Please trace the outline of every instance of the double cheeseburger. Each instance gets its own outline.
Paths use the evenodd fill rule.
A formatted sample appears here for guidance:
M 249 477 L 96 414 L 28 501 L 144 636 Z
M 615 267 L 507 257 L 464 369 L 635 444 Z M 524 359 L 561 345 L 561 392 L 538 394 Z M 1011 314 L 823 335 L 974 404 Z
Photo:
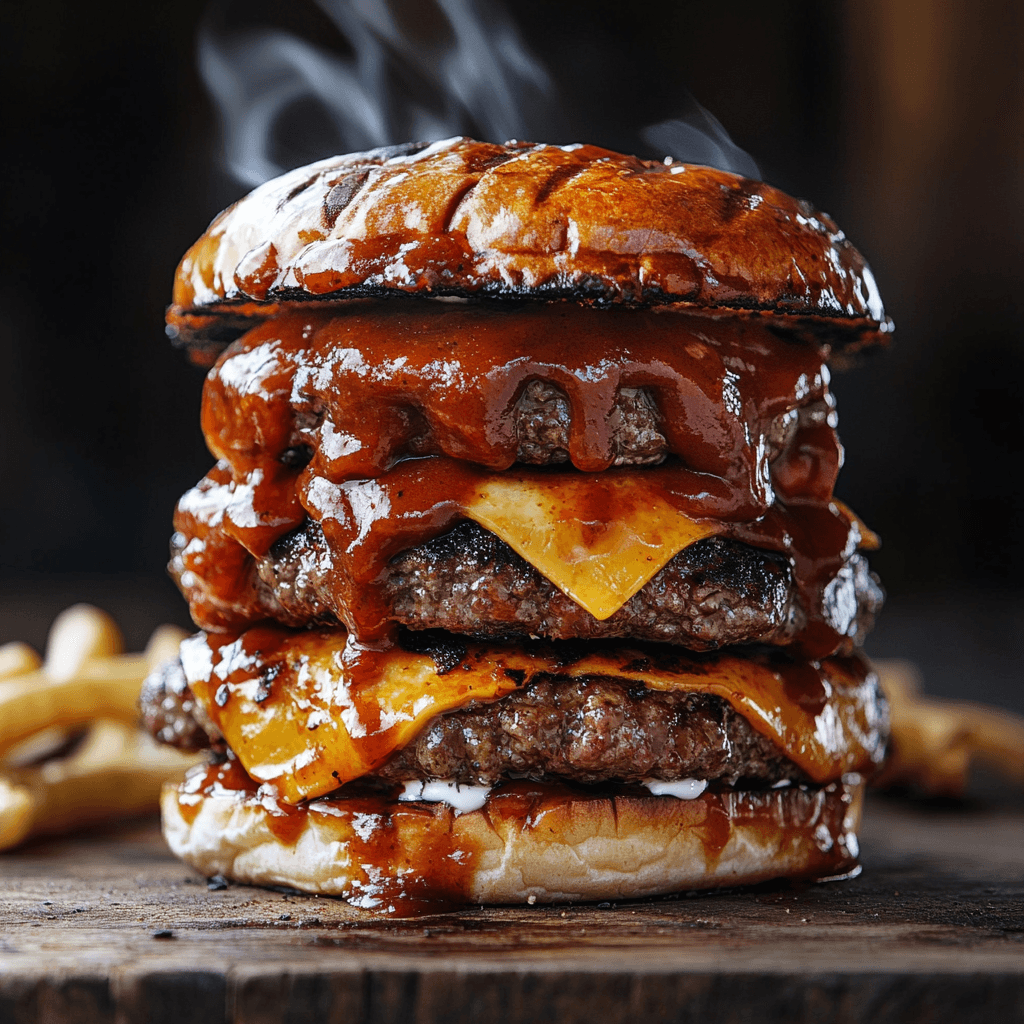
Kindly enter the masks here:
M 532 902 L 629 897 L 790 877 L 829 878 L 855 871 L 861 788 L 883 759 L 888 717 L 873 671 L 858 650 L 883 597 L 861 551 L 877 539 L 832 493 L 842 459 L 827 363 L 883 341 L 889 327 L 867 264 L 827 216 L 767 185 L 707 167 L 649 162 L 590 146 L 496 145 L 460 139 L 331 158 L 265 184 L 219 216 L 180 263 L 168 319 L 170 336 L 207 366 L 201 425 L 217 464 L 177 505 L 171 567 L 201 631 L 182 644 L 180 662 L 146 681 L 142 705 L 152 732 L 169 743 L 212 751 L 209 762 L 163 795 L 164 831 L 174 852 L 207 875 L 339 896 L 379 912 L 447 902 Z

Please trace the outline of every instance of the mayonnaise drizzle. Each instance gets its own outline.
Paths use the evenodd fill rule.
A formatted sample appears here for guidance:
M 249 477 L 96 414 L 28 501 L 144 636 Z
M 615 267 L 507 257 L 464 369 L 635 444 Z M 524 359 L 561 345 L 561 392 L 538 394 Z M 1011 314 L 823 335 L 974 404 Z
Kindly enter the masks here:
M 485 786 L 461 785 L 453 781 L 443 780 L 428 781 L 413 780 L 405 782 L 403 791 L 397 798 L 402 801 L 446 802 L 459 813 L 469 812 L 483 807 L 492 788 Z
M 641 782 L 654 796 L 670 796 L 684 800 L 691 800 L 701 795 L 707 787 L 707 780 L 687 779 L 675 781 L 668 781 L 652 779 L 648 779 Z

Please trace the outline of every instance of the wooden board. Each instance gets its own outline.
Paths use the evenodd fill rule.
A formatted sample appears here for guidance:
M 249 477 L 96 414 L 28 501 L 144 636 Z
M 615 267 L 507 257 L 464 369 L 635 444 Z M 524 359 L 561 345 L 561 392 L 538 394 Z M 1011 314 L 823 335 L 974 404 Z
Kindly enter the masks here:
M 379 920 L 337 901 L 234 886 L 215 891 L 168 854 L 151 820 L 83 837 L 42 842 L 0 858 L 0 1022 L 119 1022 L 367 1022 L 671 1021 L 718 1022 L 976 1022 L 1024 1020 L 1024 808 L 1012 805 L 937 807 L 874 799 L 862 832 L 865 873 L 854 881 L 809 886 L 767 885 L 744 891 L 595 906 L 484 908 L 409 920 Z

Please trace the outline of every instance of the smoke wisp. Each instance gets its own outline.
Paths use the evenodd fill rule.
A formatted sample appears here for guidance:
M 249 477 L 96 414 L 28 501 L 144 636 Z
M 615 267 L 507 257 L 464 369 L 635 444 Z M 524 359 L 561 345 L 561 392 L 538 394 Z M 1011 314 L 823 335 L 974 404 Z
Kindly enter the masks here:
M 558 142 L 587 141 L 574 138 L 574 123 L 550 72 L 530 48 L 501 0 L 309 0 L 336 35 L 329 45 L 286 28 L 250 22 L 236 0 L 214 0 L 198 40 L 200 69 L 222 119 L 225 160 L 230 173 L 246 186 L 256 185 L 301 164 L 326 156 L 413 141 L 431 141 L 462 134 L 500 143 L 510 139 Z M 636 130 L 635 150 L 758 177 L 755 161 L 733 143 L 719 122 L 682 89 L 676 117 Z

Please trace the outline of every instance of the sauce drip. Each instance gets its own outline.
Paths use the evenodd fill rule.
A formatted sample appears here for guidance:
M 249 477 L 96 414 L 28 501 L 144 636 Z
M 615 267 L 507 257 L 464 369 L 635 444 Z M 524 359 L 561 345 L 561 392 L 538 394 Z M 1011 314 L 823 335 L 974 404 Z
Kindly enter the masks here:
M 188 826 L 195 823 L 203 797 L 228 797 L 244 805 L 261 807 L 264 813 L 261 819 L 273 836 L 285 847 L 295 847 L 306 828 L 314 828 L 322 845 L 337 844 L 341 856 L 347 857 L 352 876 L 347 890 L 339 894 L 355 906 L 396 917 L 407 917 L 440 912 L 466 903 L 477 859 L 471 842 L 456 832 L 457 817 L 446 805 L 400 804 L 387 797 L 363 796 L 317 800 L 295 808 L 277 802 L 264 787 L 249 777 L 236 760 L 193 769 L 178 792 L 178 809 Z
M 773 501 L 764 441 L 776 416 L 822 399 L 827 392 L 826 350 L 810 343 L 782 340 L 757 319 L 708 317 L 667 310 L 595 309 L 570 303 L 529 304 L 510 310 L 478 303 L 456 308 L 427 300 L 370 305 L 297 306 L 254 329 L 228 350 L 208 376 L 201 420 L 209 449 L 251 487 L 258 525 L 247 521 L 239 504 L 238 530 L 269 528 L 275 516 L 288 516 L 285 506 L 269 508 L 286 477 L 279 459 L 286 450 L 306 442 L 314 451 L 309 473 L 334 482 L 376 477 L 409 455 L 445 455 L 497 471 L 507 470 L 517 458 L 514 407 L 527 382 L 541 379 L 563 390 L 572 409 L 568 451 L 573 467 L 587 473 L 605 470 L 613 463 L 612 428 L 619 389 L 646 387 L 654 396 L 669 449 L 694 474 L 695 494 L 706 493 L 707 514 L 750 519 Z M 244 539 L 254 552 L 263 542 L 258 532 Z M 827 473 L 815 483 L 822 494 L 832 486 Z
M 527 304 L 515 309 L 414 301 L 287 308 L 234 344 L 210 373 L 204 393 L 202 428 L 219 465 L 180 501 L 175 523 L 183 539 L 181 582 L 200 626 L 233 631 L 271 617 L 289 623 L 257 577 L 254 560 L 309 517 L 320 523 L 330 549 L 330 609 L 350 633 L 349 662 L 365 662 L 368 679 L 372 652 L 387 649 L 396 636 L 383 590 L 386 565 L 395 554 L 433 538 L 458 523 L 490 474 L 640 474 L 664 501 L 690 517 L 716 520 L 718 532 L 789 557 L 809 620 L 799 645 L 812 658 L 830 654 L 843 638 L 822 612 L 824 591 L 856 546 L 860 533 L 854 516 L 830 502 L 841 458 L 822 347 L 779 337 L 757 318 L 721 317 L 662 310 L 595 309 L 570 303 Z M 567 466 L 548 470 L 516 467 L 515 406 L 527 385 L 539 379 L 560 387 L 571 407 Z M 669 454 L 660 467 L 612 469 L 611 429 L 618 393 L 626 388 L 646 388 L 654 398 Z M 817 403 L 828 413 L 799 427 L 779 451 L 769 441 L 780 419 Z

